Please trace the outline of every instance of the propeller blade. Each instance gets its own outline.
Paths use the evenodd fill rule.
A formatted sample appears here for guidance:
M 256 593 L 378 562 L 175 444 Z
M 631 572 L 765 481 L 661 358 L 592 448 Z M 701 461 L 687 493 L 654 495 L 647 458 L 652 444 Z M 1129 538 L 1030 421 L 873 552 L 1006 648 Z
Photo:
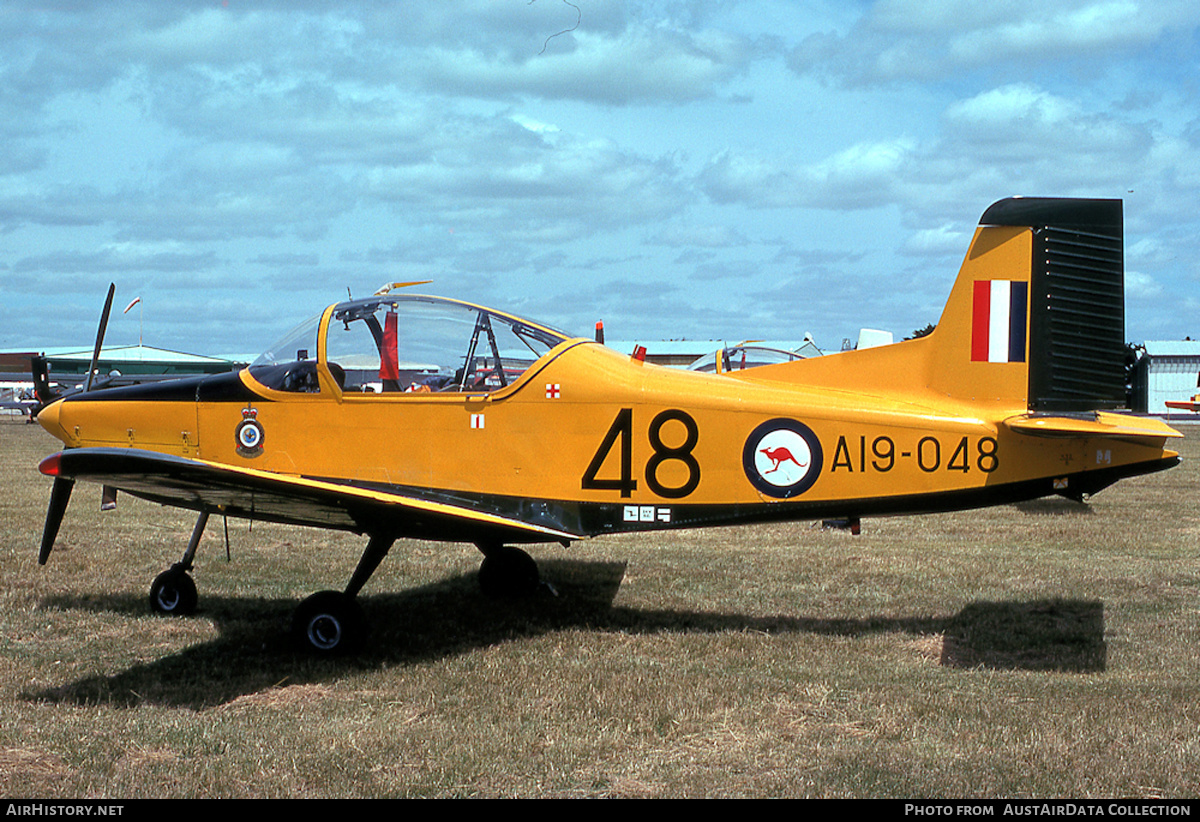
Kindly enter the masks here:
M 56 399 L 50 387 L 49 376 L 49 369 L 46 359 L 40 356 L 31 357 L 31 369 L 34 386 L 34 393 L 37 403 L 34 409 L 34 417 L 43 408 Z
M 55 478 L 53 483 L 43 537 L 38 557 L 39 565 L 45 565 L 50 554 L 60 526 L 74 485 L 74 479 L 59 476 Z
M 115 283 L 111 283 L 101 317 L 93 354 L 89 369 L 87 381 L 84 388 L 85 392 L 91 390 L 94 373 L 96 369 L 104 338 L 115 291 Z

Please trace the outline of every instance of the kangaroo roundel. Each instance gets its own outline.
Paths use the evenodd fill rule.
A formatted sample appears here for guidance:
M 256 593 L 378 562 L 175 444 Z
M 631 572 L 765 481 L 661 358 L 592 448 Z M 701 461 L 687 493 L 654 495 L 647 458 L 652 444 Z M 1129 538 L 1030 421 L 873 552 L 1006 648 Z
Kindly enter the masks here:
M 767 496 L 784 499 L 798 495 L 809 489 L 819 476 L 823 460 L 820 442 L 812 430 L 802 423 L 788 419 L 774 419 L 759 425 L 747 438 L 743 451 L 743 466 L 747 477 L 753 486 Z

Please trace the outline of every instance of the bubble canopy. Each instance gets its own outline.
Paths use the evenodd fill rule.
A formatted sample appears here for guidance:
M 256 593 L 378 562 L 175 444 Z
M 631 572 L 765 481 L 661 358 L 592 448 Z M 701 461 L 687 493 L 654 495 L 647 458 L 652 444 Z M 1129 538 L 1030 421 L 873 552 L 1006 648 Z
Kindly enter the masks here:
M 381 393 L 496 390 L 514 382 L 534 361 L 572 336 L 553 328 L 481 306 L 440 297 L 389 294 L 338 303 L 320 315 L 302 323 L 269 348 L 251 365 L 251 376 L 270 389 L 315 393 L 320 390 L 315 361 L 321 357 L 345 392 Z

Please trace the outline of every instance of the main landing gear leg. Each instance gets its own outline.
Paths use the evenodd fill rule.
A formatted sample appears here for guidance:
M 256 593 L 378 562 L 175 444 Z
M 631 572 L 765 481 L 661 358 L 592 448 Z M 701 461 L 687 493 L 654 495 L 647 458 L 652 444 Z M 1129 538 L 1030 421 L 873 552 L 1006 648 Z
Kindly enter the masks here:
M 331 656 L 346 653 L 360 646 L 366 634 L 366 622 L 356 597 L 394 544 L 395 537 L 372 535 L 364 552 L 345 590 L 341 592 L 330 590 L 316 593 L 301 602 L 293 616 L 292 635 L 300 647 L 324 656 Z
M 192 569 L 194 557 L 209 516 L 208 510 L 201 510 L 195 525 L 183 558 L 167 570 L 157 576 L 151 586 L 149 600 L 152 611 L 166 615 L 189 615 L 195 612 L 198 600 L 197 590 L 194 582 L 188 572 Z
M 536 562 L 524 550 L 496 543 L 477 543 L 477 547 L 485 555 L 480 567 L 478 579 L 480 586 L 485 595 L 495 597 L 505 596 L 512 597 L 523 597 L 531 595 L 536 592 L 540 584 L 540 573 Z

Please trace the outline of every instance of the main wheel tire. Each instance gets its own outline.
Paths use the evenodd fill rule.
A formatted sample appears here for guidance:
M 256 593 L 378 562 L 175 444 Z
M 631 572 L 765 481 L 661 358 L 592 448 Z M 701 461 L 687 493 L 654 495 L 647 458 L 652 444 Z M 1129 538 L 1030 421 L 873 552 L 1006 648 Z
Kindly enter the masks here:
M 479 584 L 485 595 L 493 597 L 526 597 L 536 592 L 540 583 L 540 575 L 536 561 L 526 552 L 517 548 L 506 546 L 496 550 L 489 552 L 482 561 L 479 572 Z
M 333 656 L 348 653 L 360 647 L 365 635 L 365 618 L 356 599 L 338 591 L 322 591 L 303 600 L 297 608 L 293 616 L 292 637 L 302 649 L 324 656 Z
M 183 571 L 174 569 L 168 569 L 156 577 L 151 586 L 149 597 L 150 608 L 153 612 L 166 615 L 189 615 L 195 612 L 198 601 L 197 589 L 190 575 Z

